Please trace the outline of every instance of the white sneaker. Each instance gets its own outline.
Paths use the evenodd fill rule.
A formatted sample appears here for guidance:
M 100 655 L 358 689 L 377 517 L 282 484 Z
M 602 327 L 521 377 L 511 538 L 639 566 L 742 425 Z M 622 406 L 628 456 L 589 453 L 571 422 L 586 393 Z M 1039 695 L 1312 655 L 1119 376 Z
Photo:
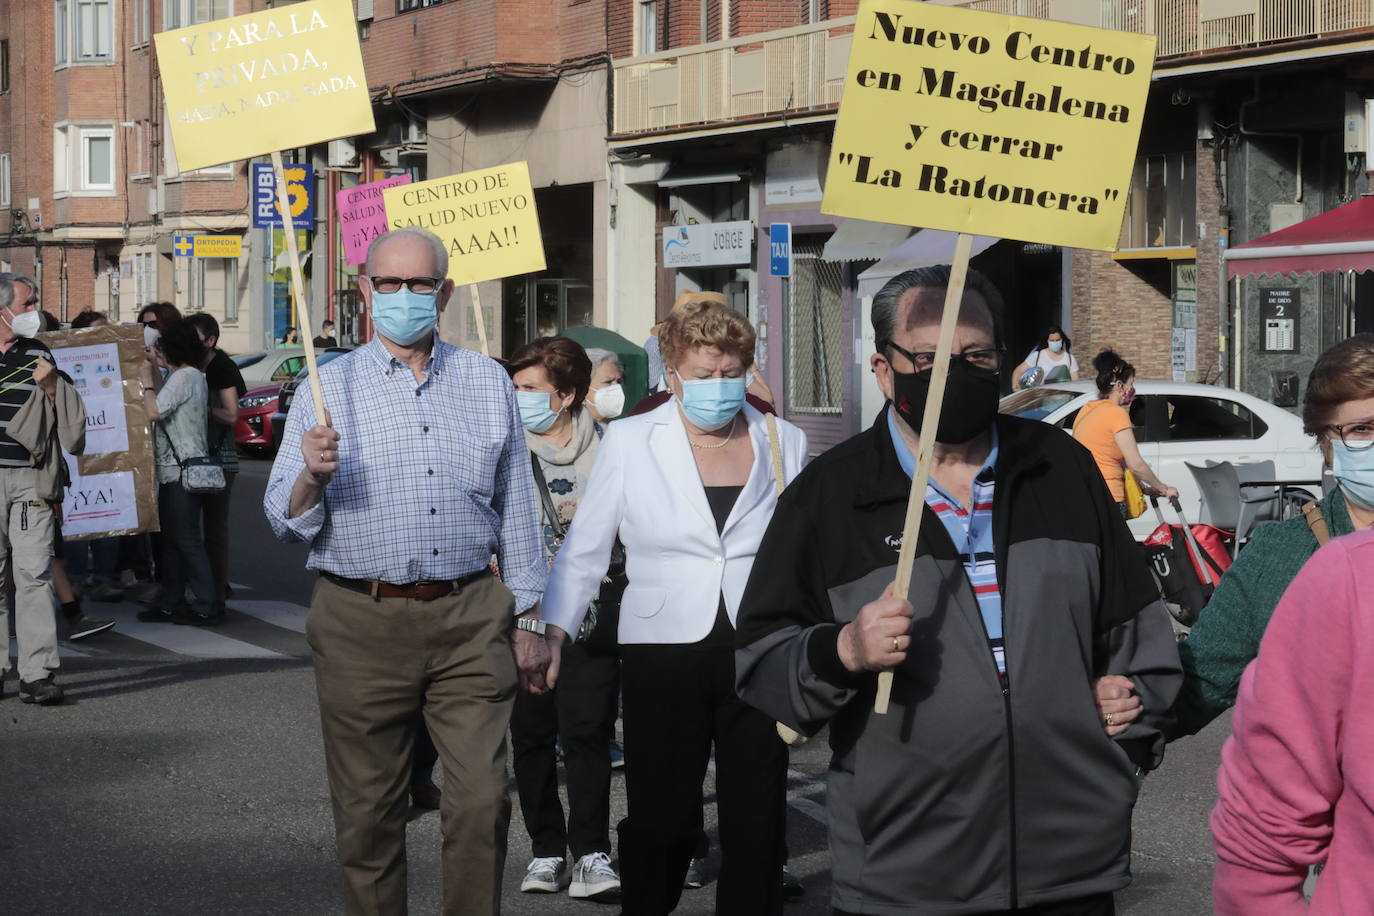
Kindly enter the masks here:
M 575 864 L 568 896 L 575 898 L 598 898 L 618 892 L 621 885 L 617 874 L 612 867 L 608 854 L 603 852 L 595 852 L 580 857 Z
M 567 878 L 566 861 L 563 856 L 555 857 L 536 857 L 530 861 L 520 887 L 521 892 L 534 893 L 557 893 L 563 889 Z

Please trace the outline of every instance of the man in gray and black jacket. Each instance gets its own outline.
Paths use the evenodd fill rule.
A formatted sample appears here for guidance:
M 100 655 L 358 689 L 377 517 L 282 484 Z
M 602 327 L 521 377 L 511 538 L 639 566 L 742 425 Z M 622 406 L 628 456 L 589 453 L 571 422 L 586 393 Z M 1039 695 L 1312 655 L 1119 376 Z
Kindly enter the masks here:
M 784 493 L 760 548 L 738 617 L 737 685 L 742 698 L 787 726 L 812 735 L 828 724 L 833 755 L 828 790 L 835 912 L 903 916 L 916 913 L 981 914 L 1030 909 L 1046 916 L 1105 916 L 1114 912 L 1113 893 L 1128 884 L 1132 811 L 1139 773 L 1158 764 L 1164 747 L 1160 728 L 1182 680 L 1174 636 L 1140 553 L 1088 452 L 1057 428 L 997 414 L 998 377 L 1003 365 L 997 290 L 971 270 L 959 318 L 908 601 L 890 596 L 949 268 L 907 271 L 891 280 L 874 300 L 875 374 L 889 402 L 872 428 L 816 459 Z M 895 671 L 890 713 L 873 713 L 877 670 Z

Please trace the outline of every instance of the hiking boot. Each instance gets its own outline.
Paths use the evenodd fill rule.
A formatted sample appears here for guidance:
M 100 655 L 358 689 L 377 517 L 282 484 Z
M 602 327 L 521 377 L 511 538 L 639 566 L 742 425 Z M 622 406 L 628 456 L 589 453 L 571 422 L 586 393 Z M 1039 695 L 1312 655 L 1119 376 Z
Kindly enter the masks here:
M 112 620 L 97 619 L 80 612 L 76 617 L 69 618 L 67 622 L 68 630 L 68 639 L 74 641 L 112 629 L 116 623 Z
M 621 884 L 617 874 L 613 868 L 608 854 L 604 852 L 595 852 L 580 857 L 575 864 L 569 889 L 569 896 L 574 898 L 605 899 L 619 893 Z
M 64 694 L 62 688 L 55 684 L 53 675 L 49 674 L 46 678 L 33 682 L 20 681 L 19 694 L 21 702 L 28 704 L 35 704 L 44 706 L 59 704 L 64 700 Z
M 535 857 L 530 861 L 520 887 L 521 892 L 532 893 L 558 893 L 565 886 L 567 877 L 566 860 L 561 856 L 553 857 Z

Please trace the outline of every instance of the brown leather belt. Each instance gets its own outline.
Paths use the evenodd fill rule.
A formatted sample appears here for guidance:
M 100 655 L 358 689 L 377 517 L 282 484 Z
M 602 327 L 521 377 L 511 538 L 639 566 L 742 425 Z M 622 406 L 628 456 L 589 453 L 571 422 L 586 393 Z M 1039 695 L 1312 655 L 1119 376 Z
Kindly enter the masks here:
M 454 580 L 423 580 L 399 585 L 377 580 L 352 579 L 321 571 L 320 575 L 328 581 L 343 588 L 371 596 L 375 601 L 384 598 L 403 598 L 424 601 L 432 601 L 460 591 L 490 574 L 490 568 L 483 568 Z

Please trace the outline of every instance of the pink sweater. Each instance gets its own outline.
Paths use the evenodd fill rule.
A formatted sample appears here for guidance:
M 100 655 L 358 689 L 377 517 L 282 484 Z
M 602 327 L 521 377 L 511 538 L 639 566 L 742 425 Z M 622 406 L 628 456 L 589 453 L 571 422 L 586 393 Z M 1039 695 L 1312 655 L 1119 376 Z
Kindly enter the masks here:
M 1325 546 L 1308 562 L 1283 597 L 1265 633 L 1258 656 L 1243 675 L 1231 735 L 1224 747 L 1219 775 L 1219 801 L 1210 818 L 1217 860 L 1213 889 L 1215 912 L 1224 916 L 1270 916 L 1274 914 L 1366 914 L 1374 912 L 1374 530 L 1340 538 Z M 1309 907 L 1300 894 L 1310 866 L 1327 861 Z

